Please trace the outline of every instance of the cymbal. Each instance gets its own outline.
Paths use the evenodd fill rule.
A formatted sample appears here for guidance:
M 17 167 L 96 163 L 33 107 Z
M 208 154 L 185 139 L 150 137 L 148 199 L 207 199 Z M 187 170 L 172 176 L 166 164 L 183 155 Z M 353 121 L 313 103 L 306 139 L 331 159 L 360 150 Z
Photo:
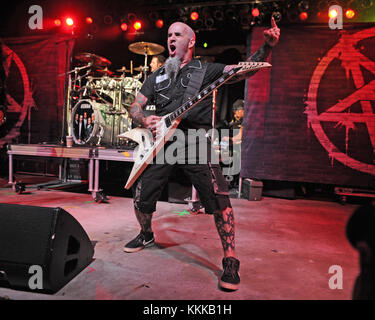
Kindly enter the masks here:
M 144 71 L 144 70 L 148 71 L 149 67 L 140 66 L 132 69 L 135 71 Z
M 84 63 L 88 63 L 91 62 L 94 66 L 98 66 L 102 67 L 111 65 L 111 62 L 107 59 L 103 57 L 99 56 L 95 54 L 89 53 L 80 53 L 75 56 L 75 58 L 79 61 Z
M 96 69 L 93 71 L 91 72 L 94 74 L 99 74 L 106 75 L 110 76 L 114 74 L 114 72 L 107 69 L 109 68 L 105 67 L 104 69 Z
M 164 52 L 165 48 L 161 45 L 149 42 L 145 42 L 141 41 L 142 42 L 138 42 L 130 44 L 128 48 L 134 53 L 143 55 L 147 54 L 148 55 L 156 55 L 161 53 Z
M 115 70 L 118 72 L 126 73 L 130 73 L 132 71 L 125 68 L 127 67 L 124 66 L 120 69 Z

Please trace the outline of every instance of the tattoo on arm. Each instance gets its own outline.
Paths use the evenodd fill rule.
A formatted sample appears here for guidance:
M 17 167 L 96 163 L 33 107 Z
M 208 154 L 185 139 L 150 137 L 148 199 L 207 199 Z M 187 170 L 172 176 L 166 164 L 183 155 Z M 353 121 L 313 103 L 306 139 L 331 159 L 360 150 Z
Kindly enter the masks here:
M 136 125 L 141 126 L 143 126 L 144 121 L 145 117 L 143 110 L 144 105 L 145 106 L 147 102 L 147 98 L 139 92 L 135 100 L 130 107 L 130 115 Z
M 261 47 L 246 60 L 249 61 L 258 62 L 265 61 L 269 55 L 271 51 L 272 47 L 270 46 L 266 43 L 264 43 L 262 47 Z

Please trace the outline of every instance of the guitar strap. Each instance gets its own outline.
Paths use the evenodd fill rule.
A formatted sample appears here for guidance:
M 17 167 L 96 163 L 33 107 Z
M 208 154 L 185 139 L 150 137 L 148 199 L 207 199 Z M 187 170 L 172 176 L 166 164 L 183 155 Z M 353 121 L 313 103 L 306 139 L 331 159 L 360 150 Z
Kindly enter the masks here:
M 184 102 L 198 94 L 201 88 L 203 81 L 207 68 L 207 64 L 205 64 L 200 68 L 195 69 L 190 78 L 187 89 L 185 91 L 183 102 L 184 100 Z
M 207 64 L 203 64 L 201 69 L 195 69 L 191 77 L 184 95 L 184 101 L 187 101 L 187 99 L 196 96 L 200 91 L 207 68 Z M 227 184 L 227 182 L 218 169 L 217 171 L 217 166 L 212 165 L 211 161 L 208 161 L 208 165 L 210 169 L 211 173 L 212 181 L 215 194 L 228 196 L 229 194 Z

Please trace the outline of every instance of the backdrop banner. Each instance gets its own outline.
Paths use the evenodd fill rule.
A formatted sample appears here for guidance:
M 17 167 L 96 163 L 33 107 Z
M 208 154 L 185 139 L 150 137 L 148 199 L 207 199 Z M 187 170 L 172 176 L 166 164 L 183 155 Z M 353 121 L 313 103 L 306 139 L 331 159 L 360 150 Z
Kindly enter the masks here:
M 245 110 L 241 162 L 241 177 L 268 180 L 321 183 L 363 187 L 375 187 L 375 165 L 374 161 L 375 139 L 375 24 L 368 26 L 352 27 L 341 30 L 332 30 L 327 27 L 282 27 L 279 44 L 273 49 L 270 61 L 272 68 L 260 71 L 247 81 L 245 89 Z M 248 52 L 254 52 L 263 42 L 263 29 L 254 29 Z
M 0 129 L 0 147 L 7 143 L 29 143 L 58 142 L 61 134 L 64 99 L 64 88 L 66 67 L 69 63 L 74 43 L 73 39 L 60 36 L 43 35 L 39 36 L 1 39 L 2 59 L 2 65 L 5 72 L 5 88 L 7 103 L 6 111 L 7 115 L 7 121 Z

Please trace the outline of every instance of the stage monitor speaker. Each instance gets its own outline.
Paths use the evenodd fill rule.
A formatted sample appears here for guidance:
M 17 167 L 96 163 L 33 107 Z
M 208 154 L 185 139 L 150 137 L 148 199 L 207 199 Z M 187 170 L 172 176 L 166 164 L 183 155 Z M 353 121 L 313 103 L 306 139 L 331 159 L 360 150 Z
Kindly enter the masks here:
M 12 288 L 20 290 L 49 293 L 57 292 L 93 261 L 94 248 L 86 232 L 76 219 L 63 209 L 11 204 L 0 204 L 0 286 Z M 37 270 L 42 277 L 41 281 L 34 281 L 37 274 Z

